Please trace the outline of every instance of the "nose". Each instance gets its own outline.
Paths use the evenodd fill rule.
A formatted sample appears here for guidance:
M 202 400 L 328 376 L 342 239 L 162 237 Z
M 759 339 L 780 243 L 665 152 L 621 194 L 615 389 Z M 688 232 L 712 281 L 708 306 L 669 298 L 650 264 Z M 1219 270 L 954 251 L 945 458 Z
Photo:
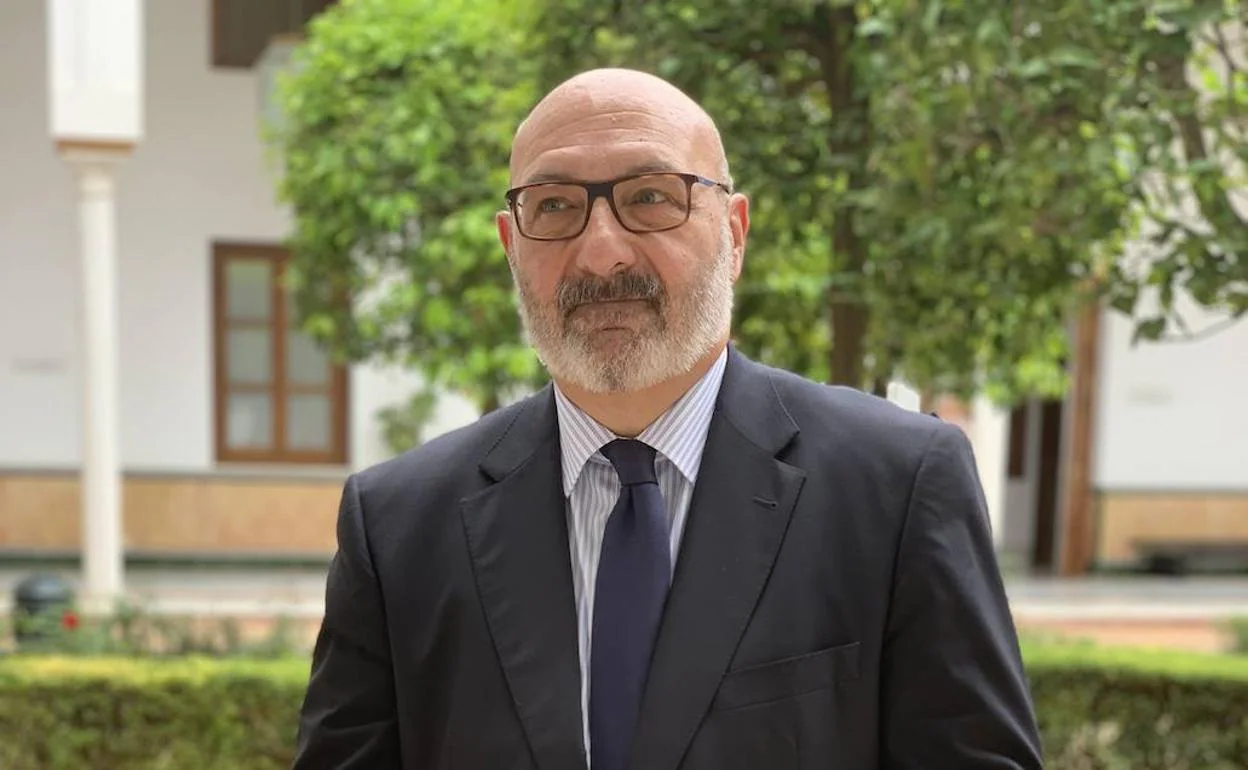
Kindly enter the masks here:
M 592 205 L 585 228 L 579 237 L 572 242 L 577 250 L 575 261 L 578 267 L 585 272 L 603 276 L 607 276 L 632 266 L 637 260 L 630 233 L 621 226 L 610 207 L 610 203 L 605 199 L 597 199 Z

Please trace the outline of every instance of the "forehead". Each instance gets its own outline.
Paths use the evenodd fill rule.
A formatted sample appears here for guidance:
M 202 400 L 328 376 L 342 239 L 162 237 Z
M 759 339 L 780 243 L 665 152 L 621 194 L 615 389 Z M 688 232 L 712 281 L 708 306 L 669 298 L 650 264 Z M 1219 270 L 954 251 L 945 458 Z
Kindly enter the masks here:
M 594 181 L 650 171 L 691 171 L 697 161 L 691 130 L 680 121 L 645 110 L 632 109 L 589 113 L 585 111 L 564 111 L 535 122 L 529 129 L 529 136 L 517 146 L 513 164 L 513 181 L 516 185 L 555 180 L 575 180 Z

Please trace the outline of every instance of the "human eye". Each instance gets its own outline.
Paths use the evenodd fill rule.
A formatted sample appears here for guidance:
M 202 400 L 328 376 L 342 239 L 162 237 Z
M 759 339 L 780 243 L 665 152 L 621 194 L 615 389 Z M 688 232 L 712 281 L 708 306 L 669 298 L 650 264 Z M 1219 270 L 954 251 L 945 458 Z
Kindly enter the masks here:
M 671 197 L 661 189 L 650 187 L 645 187 L 637 190 L 632 194 L 629 200 L 630 204 L 647 205 L 658 205 L 671 202 Z
M 573 206 L 572 202 L 565 197 L 550 196 L 539 199 L 536 204 L 537 210 L 541 213 L 552 214 L 568 210 Z

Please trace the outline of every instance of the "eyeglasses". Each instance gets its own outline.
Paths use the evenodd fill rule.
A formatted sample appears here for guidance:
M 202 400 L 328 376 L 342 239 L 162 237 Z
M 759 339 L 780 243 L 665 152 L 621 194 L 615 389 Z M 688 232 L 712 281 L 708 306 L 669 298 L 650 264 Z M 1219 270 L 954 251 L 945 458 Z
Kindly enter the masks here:
M 726 184 L 691 173 L 660 172 L 640 174 L 602 182 L 544 182 L 521 186 L 507 191 L 505 197 L 521 235 L 534 240 L 552 241 L 576 238 L 584 231 L 596 198 L 605 197 L 620 226 L 635 233 L 661 232 L 681 226 L 690 218 L 692 189 L 695 184 L 732 191 Z

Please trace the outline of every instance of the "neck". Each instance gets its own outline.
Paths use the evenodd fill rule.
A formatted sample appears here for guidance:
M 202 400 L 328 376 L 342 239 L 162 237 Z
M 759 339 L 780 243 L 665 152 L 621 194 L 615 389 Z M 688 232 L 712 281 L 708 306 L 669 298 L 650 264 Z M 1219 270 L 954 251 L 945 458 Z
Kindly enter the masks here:
M 717 344 L 688 371 L 677 376 L 641 390 L 619 393 L 594 393 L 560 381 L 558 386 L 571 402 L 599 423 L 618 436 L 629 438 L 634 438 L 666 411 L 709 371 L 728 341 L 724 340 Z

